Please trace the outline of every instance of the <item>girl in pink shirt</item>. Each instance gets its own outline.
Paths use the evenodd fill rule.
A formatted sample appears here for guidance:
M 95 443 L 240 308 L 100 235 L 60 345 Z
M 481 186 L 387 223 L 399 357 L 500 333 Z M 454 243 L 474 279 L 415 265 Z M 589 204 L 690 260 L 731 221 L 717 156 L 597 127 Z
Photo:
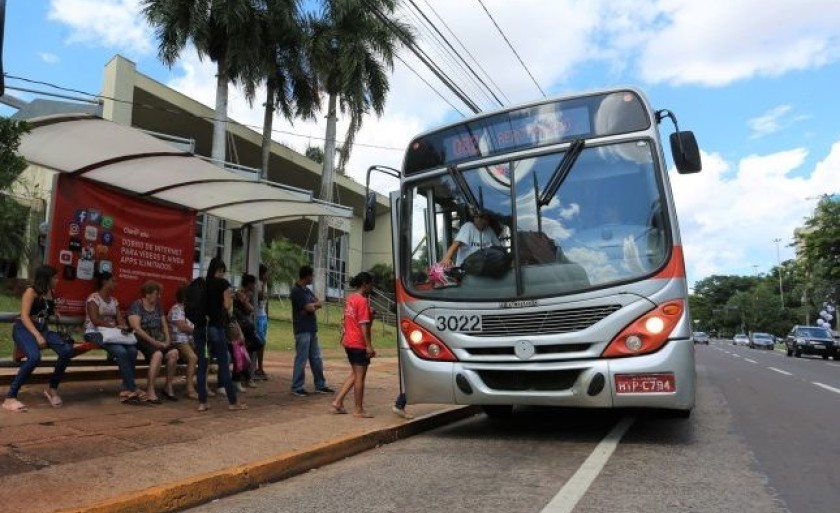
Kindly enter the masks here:
M 357 290 L 346 299 L 344 317 L 344 333 L 342 342 L 351 365 L 351 372 L 344 382 L 332 405 L 332 412 L 340 414 L 347 413 L 343 405 L 344 397 L 353 389 L 355 402 L 354 417 L 369 418 L 373 416 L 364 410 L 363 403 L 366 372 L 371 359 L 376 354 L 371 341 L 371 327 L 372 317 L 368 297 L 373 287 L 373 276 L 367 272 L 361 272 L 350 281 L 350 285 Z

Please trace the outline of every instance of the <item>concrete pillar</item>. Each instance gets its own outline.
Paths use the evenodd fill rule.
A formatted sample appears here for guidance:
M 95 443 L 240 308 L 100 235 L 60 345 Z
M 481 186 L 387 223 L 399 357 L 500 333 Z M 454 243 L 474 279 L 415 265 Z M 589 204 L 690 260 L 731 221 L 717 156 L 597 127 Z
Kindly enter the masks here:
M 103 80 L 102 95 L 107 98 L 113 98 L 121 101 L 105 99 L 103 105 L 103 118 L 125 126 L 131 126 L 132 122 L 133 96 L 136 74 L 136 67 L 135 63 L 119 55 L 115 55 L 106 65 Z

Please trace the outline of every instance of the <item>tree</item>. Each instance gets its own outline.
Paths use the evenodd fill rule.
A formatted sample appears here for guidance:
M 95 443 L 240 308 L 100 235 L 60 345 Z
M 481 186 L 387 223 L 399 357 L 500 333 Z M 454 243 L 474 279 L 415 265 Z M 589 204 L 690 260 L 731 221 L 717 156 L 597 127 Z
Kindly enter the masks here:
M 840 200 L 835 196 L 824 196 L 817 205 L 812 216 L 806 220 L 804 229 L 794 232 L 795 241 L 801 252 L 801 258 L 806 274 L 804 295 L 809 304 L 804 305 L 806 309 L 806 316 L 814 309 L 818 309 L 824 300 L 832 300 L 835 304 L 840 303 Z
M 387 264 L 380 263 L 372 266 L 369 272 L 373 275 L 378 288 L 388 293 L 395 293 L 395 283 L 393 267 Z
M 142 14 L 156 30 L 159 41 L 159 57 L 166 64 L 172 67 L 189 42 L 193 44 L 201 58 L 206 57 L 217 65 L 216 86 L 216 99 L 211 157 L 220 167 L 225 160 L 225 142 L 229 82 L 235 82 L 255 66 L 257 50 L 260 46 L 260 30 L 254 30 L 258 20 L 258 13 L 254 0 L 142 0 Z
M 268 270 L 269 280 L 272 285 L 281 284 L 290 286 L 298 279 L 300 267 L 309 263 L 308 256 L 302 247 L 292 242 L 285 238 L 273 239 L 269 244 L 263 246 L 262 252 L 262 261 L 266 266 Z
M 21 256 L 27 254 L 26 232 L 25 227 L 29 209 L 16 201 L 8 192 L 10 188 L 27 166 L 26 160 L 17 153 L 20 143 L 21 136 L 29 131 L 28 125 L 24 122 L 12 120 L 4 117 L 0 117 L 0 259 L 12 261 L 18 261 Z
M 337 108 L 350 119 L 338 166 L 343 169 L 349 158 L 356 133 L 360 130 L 364 116 L 373 111 L 378 117 L 383 114 L 389 86 L 387 73 L 393 69 L 393 59 L 399 45 L 413 43 L 414 37 L 412 29 L 394 17 L 397 0 L 321 0 L 321 10 L 307 18 L 311 36 L 308 53 L 321 87 L 328 94 L 327 123 L 322 175 L 319 199 L 332 202 L 336 140 Z M 315 263 L 316 273 L 315 280 L 316 296 L 324 298 L 326 289 L 327 248 L 328 230 L 327 224 L 323 218 L 319 223 Z
M 305 156 L 310 159 L 320 164 L 322 164 L 324 160 L 324 153 L 322 148 L 315 146 L 309 146 L 305 151 Z

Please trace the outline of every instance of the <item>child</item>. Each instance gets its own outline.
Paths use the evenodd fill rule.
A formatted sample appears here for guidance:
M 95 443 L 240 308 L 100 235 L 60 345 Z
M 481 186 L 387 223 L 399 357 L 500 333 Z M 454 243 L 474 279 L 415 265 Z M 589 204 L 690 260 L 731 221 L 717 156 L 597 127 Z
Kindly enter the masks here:
M 373 287 L 373 279 L 372 274 L 362 271 L 350 281 L 350 286 L 356 289 L 355 293 L 351 294 L 346 301 L 344 317 L 344 334 L 342 342 L 351 365 L 351 372 L 346 379 L 332 404 L 332 412 L 339 414 L 347 413 L 343 405 L 344 399 L 352 387 L 354 393 L 355 405 L 354 416 L 361 418 L 369 418 L 373 417 L 364 408 L 363 403 L 366 372 L 371 359 L 376 354 L 371 342 L 371 325 L 372 317 L 368 297 Z

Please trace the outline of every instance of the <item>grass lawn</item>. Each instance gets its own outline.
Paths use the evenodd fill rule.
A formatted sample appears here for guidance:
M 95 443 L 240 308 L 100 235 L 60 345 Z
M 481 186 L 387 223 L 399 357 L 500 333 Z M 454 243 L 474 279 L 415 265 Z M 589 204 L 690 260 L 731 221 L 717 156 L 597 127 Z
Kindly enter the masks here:
M 294 340 L 292 327 L 290 301 L 284 299 L 274 299 L 269 304 L 269 323 L 267 351 L 294 353 Z M 324 359 L 342 359 L 346 358 L 339 342 L 340 329 L 343 318 L 342 306 L 338 304 L 329 304 L 318 312 L 319 339 Z M 375 321 L 373 327 L 373 343 L 379 356 L 396 356 L 396 327 L 384 325 L 381 321 Z M 9 358 L 12 354 L 11 324 L 0 325 L 0 358 Z M 20 307 L 19 298 L 0 294 L 0 312 L 18 312 Z

